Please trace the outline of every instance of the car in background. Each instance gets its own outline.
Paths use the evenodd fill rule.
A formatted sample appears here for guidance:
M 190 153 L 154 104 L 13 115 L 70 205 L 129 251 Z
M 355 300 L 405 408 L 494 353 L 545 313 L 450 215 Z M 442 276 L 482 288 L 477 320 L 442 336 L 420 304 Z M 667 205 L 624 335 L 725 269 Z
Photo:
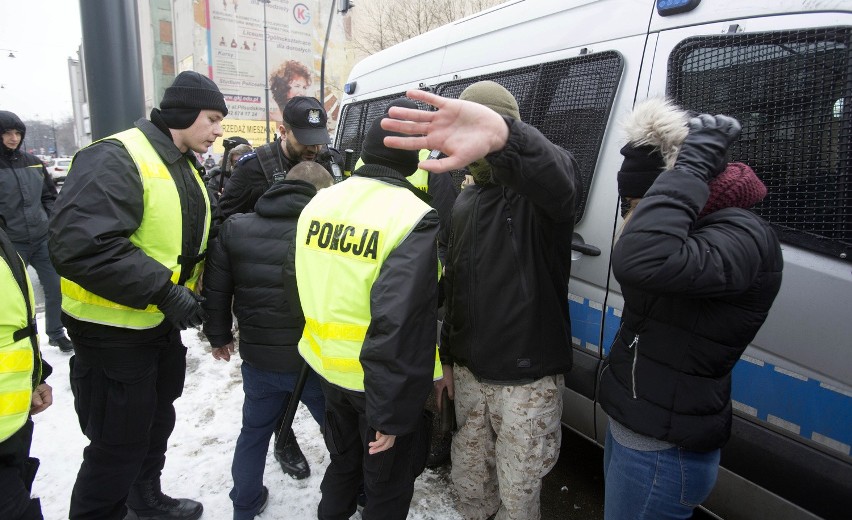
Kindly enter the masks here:
M 56 158 L 47 164 L 47 169 L 51 177 L 56 184 L 63 184 L 72 160 L 72 157 L 59 157 L 61 158 Z

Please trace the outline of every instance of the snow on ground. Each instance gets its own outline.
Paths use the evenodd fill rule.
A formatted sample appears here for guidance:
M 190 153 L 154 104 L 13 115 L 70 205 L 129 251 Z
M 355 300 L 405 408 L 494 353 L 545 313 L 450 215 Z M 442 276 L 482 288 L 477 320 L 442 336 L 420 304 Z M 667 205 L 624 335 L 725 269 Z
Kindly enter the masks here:
M 163 491 L 174 497 L 186 497 L 201 501 L 204 506 L 203 520 L 224 520 L 232 518 L 232 507 L 228 494 L 232 485 L 230 470 L 233 450 L 241 425 L 242 389 L 239 356 L 232 357 L 231 362 L 215 361 L 208 352 L 208 344 L 199 330 L 191 329 L 182 333 L 183 342 L 188 349 L 186 383 L 182 397 L 176 401 L 177 423 L 170 440 L 162 481 Z M 47 338 L 42 336 L 43 358 L 54 367 L 54 373 L 47 381 L 53 388 L 54 405 L 33 418 L 36 425 L 31 455 L 40 458 L 41 464 L 33 489 L 34 496 L 40 496 L 45 520 L 66 520 L 71 492 L 87 441 L 81 432 L 74 408 L 68 377 L 70 356 L 47 344 Z M 311 466 L 312 474 L 308 479 L 297 481 L 284 474 L 269 451 L 267 459 L 264 481 L 270 492 L 269 506 L 258 520 L 299 519 L 316 518 L 316 508 L 320 498 L 319 488 L 329 457 L 318 428 L 305 407 L 300 404 L 293 426 L 302 449 Z M 461 518 L 453 509 L 445 476 L 427 469 L 416 482 L 409 518 L 415 520 L 455 520 Z M 43 315 L 39 313 L 39 330 L 44 330 Z

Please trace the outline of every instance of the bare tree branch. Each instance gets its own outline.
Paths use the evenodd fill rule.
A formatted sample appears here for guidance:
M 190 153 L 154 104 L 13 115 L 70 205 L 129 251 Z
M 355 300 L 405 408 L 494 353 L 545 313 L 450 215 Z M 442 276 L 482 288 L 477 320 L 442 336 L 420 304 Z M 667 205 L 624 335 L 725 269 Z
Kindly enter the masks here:
M 469 15 L 499 4 L 505 0 L 360 0 L 357 6 L 357 26 L 352 37 L 351 43 L 355 49 L 362 53 L 369 55 Z

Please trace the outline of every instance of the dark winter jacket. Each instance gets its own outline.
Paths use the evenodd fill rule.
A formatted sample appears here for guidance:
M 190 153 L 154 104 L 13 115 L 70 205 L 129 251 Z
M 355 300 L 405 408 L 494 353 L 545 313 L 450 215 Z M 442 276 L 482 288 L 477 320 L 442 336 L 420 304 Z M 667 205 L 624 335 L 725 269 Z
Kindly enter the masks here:
M 570 251 L 577 196 L 580 188 L 578 168 L 571 154 L 550 142 L 532 126 L 507 118 L 509 135 L 505 148 L 486 157 L 496 184 L 470 186 L 461 192 L 454 205 L 446 277 L 446 314 L 441 335 L 441 356 L 443 364 L 454 362 L 467 367 L 477 377 L 488 382 L 523 383 L 568 371 L 573 363 L 568 308 L 568 284 L 570 272 Z
M 730 207 L 697 219 L 710 193 L 705 181 L 677 169 L 662 173 L 640 202 L 615 246 L 612 257 L 613 271 L 622 288 L 625 302 L 622 325 L 604 367 L 600 385 L 600 403 L 609 416 L 635 432 L 699 452 L 723 447 L 731 433 L 731 370 L 761 326 L 780 287 L 783 262 L 778 238 L 767 223 L 749 211 Z
M 314 186 L 301 180 L 286 180 L 272 186 L 257 202 L 254 213 L 232 215 L 223 224 L 218 237 L 211 245 L 207 260 L 202 294 L 207 300 L 202 304 L 210 316 L 204 325 L 204 332 L 213 347 L 220 347 L 232 341 L 232 305 L 240 327 L 240 355 L 244 361 L 259 369 L 280 372 L 298 371 L 303 363 L 297 349 L 305 323 L 298 298 L 292 252 L 298 217 L 304 207 L 316 193 Z
M 438 235 L 438 254 L 442 264 L 446 264 L 447 250 L 450 233 L 450 225 L 453 207 L 458 194 L 454 185 L 451 175 L 446 173 L 440 174 L 429 172 L 428 187 L 428 192 L 431 198 L 431 206 L 437 210 L 440 221 L 440 225 Z
M 246 154 L 239 159 L 230 175 L 226 180 L 224 190 L 219 200 L 219 205 L 222 215 L 226 218 L 237 213 L 249 213 L 254 211 L 255 204 L 271 185 L 272 179 L 267 177 L 263 170 L 256 150 Z M 288 171 L 296 164 L 286 157 L 281 147 L 279 138 L 270 143 L 262 146 L 269 146 L 274 151 L 279 162 L 279 170 Z M 342 170 L 343 166 L 341 156 L 335 149 L 330 149 L 335 160 Z M 331 173 L 331 163 L 319 161 L 317 161 Z
M 141 223 L 144 208 L 142 181 L 133 160 L 119 141 L 109 139 L 91 144 L 77 153 L 55 206 L 49 229 L 49 244 L 51 259 L 58 273 L 92 292 L 117 303 L 140 309 L 160 302 L 171 286 L 171 271 L 136 247 L 129 239 Z M 203 195 L 193 177 L 197 175 L 186 160 L 196 161 L 192 152 L 182 153 L 175 145 L 166 126 L 141 118 L 135 124 L 146 136 L 169 170 L 176 184 L 184 214 L 183 229 L 183 256 L 193 257 L 197 254 L 204 232 L 208 231 L 211 238 L 215 236 L 219 221 L 215 208 L 215 199 L 209 192 L 213 216 L 209 230 L 204 230 L 205 204 Z M 82 336 L 101 337 L 118 334 L 158 334 L 171 326 L 168 320 L 156 328 L 145 331 L 133 331 L 84 322 L 65 316 L 63 320 L 71 332 Z M 183 269 L 183 276 L 188 278 L 190 269 Z M 151 117 L 158 121 L 156 108 Z
M 48 221 L 58 192 L 43 163 L 36 157 L 21 150 L 26 131 L 24 124 L 14 113 L 0 110 L 0 134 L 13 129 L 19 130 L 23 136 L 16 150 L 10 150 L 0 143 L 0 222 L 4 222 L 6 232 L 11 242 L 19 244 L 35 244 L 47 239 Z

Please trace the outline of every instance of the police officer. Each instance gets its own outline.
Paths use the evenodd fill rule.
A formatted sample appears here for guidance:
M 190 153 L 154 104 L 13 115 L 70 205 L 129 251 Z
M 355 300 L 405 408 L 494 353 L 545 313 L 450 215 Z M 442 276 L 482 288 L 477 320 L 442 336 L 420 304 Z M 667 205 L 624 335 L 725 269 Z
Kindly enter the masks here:
M 236 213 L 251 213 L 257 201 L 268 189 L 277 175 L 285 175 L 294 166 L 302 161 L 316 161 L 323 165 L 332 175 L 336 177 L 335 170 L 342 171 L 343 167 L 341 155 L 336 150 L 327 146 L 330 142 L 327 126 L 327 115 L 323 106 L 316 98 L 304 96 L 295 96 L 283 108 L 283 123 L 278 127 L 279 137 L 272 142 L 257 147 L 254 152 L 246 155 L 238 162 L 224 188 L 218 204 L 225 218 Z
M 221 122 L 228 110 L 219 89 L 209 78 L 188 70 L 180 74 L 165 92 L 160 109 L 152 109 L 150 120 L 139 119 L 132 128 L 101 140 L 78 152 L 56 205 L 49 227 L 51 256 L 62 279 L 63 319 L 77 349 L 71 365 L 72 390 L 81 428 L 89 440 L 71 497 L 70 518 L 124 519 L 126 506 L 140 519 L 198 519 L 203 505 L 190 499 L 174 499 L 161 492 L 160 481 L 168 440 L 176 422 L 173 402 L 183 390 L 186 361 L 179 331 L 202 324 L 203 312 L 196 289 L 213 223 L 209 193 L 203 182 L 193 152 L 204 153 L 222 133 Z
M 31 487 L 39 464 L 38 459 L 29 456 L 34 424 L 30 416 L 41 412 L 52 404 L 52 388 L 44 382 L 53 369 L 41 359 L 35 322 L 35 307 L 32 289 L 25 266 L 4 230 L 4 222 L 0 218 L 0 290 L 4 296 L 0 301 L 0 401 L 3 405 L 3 413 L 0 417 L 0 490 L 0 518 L 12 520 L 31 520 L 42 519 L 39 498 L 30 498 Z
M 433 380 L 441 374 L 436 362 L 435 331 L 437 300 L 437 212 L 421 199 L 424 194 L 405 179 L 417 169 L 417 152 L 386 149 L 382 140 L 387 134 L 376 120 L 366 135 L 362 157 L 364 164 L 349 180 L 320 191 L 304 209 L 297 224 L 296 275 L 306 325 L 298 351 L 322 379 L 327 411 L 324 434 L 331 460 L 321 485 L 322 496 L 318 509 L 319 519 L 348 518 L 355 512 L 359 482 L 363 481 L 368 503 L 361 513 L 363 519 L 404 519 L 408 513 L 415 478 L 423 469 L 427 456 L 429 423 L 423 410 Z

